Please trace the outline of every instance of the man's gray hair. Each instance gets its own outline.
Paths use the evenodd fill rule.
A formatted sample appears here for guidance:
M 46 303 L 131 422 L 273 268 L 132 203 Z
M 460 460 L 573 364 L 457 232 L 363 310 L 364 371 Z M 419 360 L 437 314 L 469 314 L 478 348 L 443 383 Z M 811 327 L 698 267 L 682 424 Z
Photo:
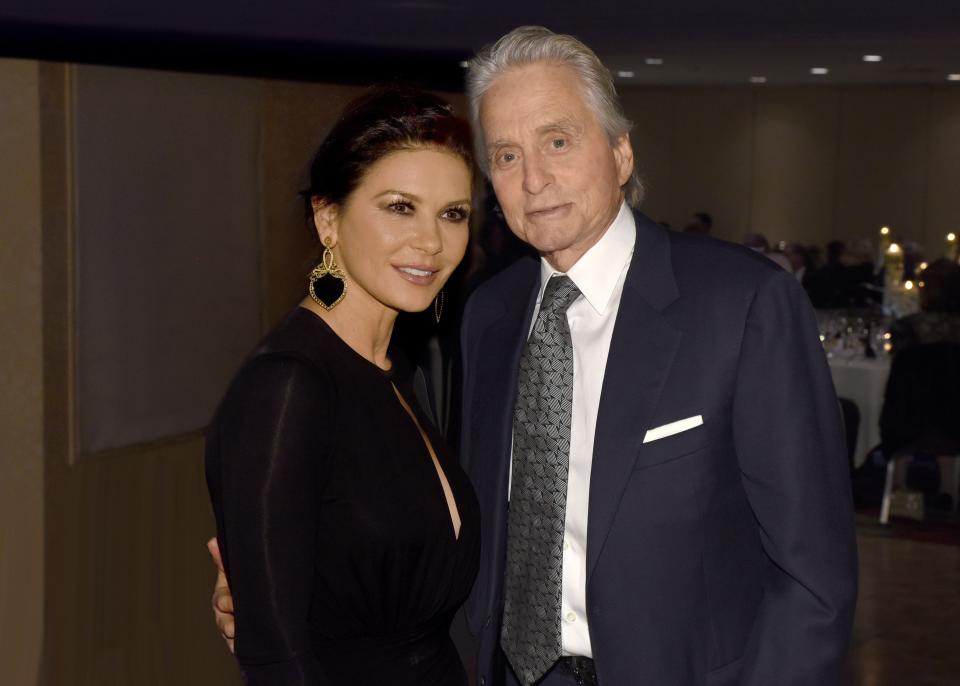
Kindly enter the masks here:
M 522 26 L 513 30 L 491 45 L 486 46 L 470 61 L 467 77 L 467 89 L 477 160 L 484 173 L 489 177 L 489 161 L 479 115 L 482 97 L 499 75 L 513 67 L 540 62 L 566 65 L 574 69 L 583 83 L 583 97 L 605 131 L 612 147 L 620 136 L 629 132 L 633 126 L 623 112 L 610 72 L 589 47 L 571 35 L 557 34 L 541 26 Z M 644 189 L 635 167 L 623 188 L 626 201 L 633 207 L 638 207 L 642 201 Z

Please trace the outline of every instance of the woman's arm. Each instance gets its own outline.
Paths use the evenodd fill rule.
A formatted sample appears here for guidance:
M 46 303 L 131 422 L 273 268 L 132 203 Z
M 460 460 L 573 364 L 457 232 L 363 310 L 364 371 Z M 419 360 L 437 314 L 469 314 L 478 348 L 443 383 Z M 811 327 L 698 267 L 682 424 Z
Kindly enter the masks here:
M 293 686 L 325 684 L 312 648 L 308 620 L 314 573 L 317 490 L 326 449 L 323 437 L 330 425 L 331 389 L 319 370 L 293 357 L 270 356 L 255 361 L 241 372 L 226 396 L 208 435 L 207 478 L 217 520 L 217 536 L 233 599 L 236 620 L 235 652 L 246 682 L 252 686 L 273 685 Z

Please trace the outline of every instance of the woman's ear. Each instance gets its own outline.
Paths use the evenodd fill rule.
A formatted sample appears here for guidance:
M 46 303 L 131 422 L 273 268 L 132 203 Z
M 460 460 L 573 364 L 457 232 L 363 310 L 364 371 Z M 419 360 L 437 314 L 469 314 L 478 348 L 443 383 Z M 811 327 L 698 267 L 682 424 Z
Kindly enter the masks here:
M 322 244 L 326 244 L 328 238 L 331 245 L 336 245 L 338 237 L 338 219 L 337 206 L 318 197 L 314 196 L 311 201 L 315 229 Z

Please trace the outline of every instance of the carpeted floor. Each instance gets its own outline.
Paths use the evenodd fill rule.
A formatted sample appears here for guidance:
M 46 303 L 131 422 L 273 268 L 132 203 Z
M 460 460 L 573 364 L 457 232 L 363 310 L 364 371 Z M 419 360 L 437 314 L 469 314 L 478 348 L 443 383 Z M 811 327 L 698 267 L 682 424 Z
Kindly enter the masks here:
M 956 686 L 960 681 L 960 652 L 957 638 L 960 634 L 960 548 L 906 540 L 895 535 L 863 535 L 858 536 L 860 567 L 860 584 L 856 620 L 844 686 Z
M 892 518 L 886 526 L 878 523 L 879 509 L 866 509 L 857 512 L 856 517 L 857 532 L 862 536 L 894 538 L 899 539 L 956 546 L 960 546 L 960 520 L 956 513 L 926 512 L 924 521 L 915 521 L 903 518 Z

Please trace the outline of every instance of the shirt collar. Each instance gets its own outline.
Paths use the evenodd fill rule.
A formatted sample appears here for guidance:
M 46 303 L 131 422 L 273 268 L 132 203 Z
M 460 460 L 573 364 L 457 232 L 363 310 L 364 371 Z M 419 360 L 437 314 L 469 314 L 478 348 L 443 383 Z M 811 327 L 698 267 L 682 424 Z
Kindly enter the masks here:
M 636 241 L 636 227 L 633 214 L 626 202 L 622 202 L 619 212 L 613 222 L 598 242 L 587 251 L 566 273 L 578 288 L 594 310 L 601 315 L 605 313 L 611 302 L 613 294 L 622 272 L 631 259 Z M 538 300 L 541 299 L 547 282 L 553 275 L 561 273 L 554 269 L 546 260 L 541 258 L 541 282 Z

